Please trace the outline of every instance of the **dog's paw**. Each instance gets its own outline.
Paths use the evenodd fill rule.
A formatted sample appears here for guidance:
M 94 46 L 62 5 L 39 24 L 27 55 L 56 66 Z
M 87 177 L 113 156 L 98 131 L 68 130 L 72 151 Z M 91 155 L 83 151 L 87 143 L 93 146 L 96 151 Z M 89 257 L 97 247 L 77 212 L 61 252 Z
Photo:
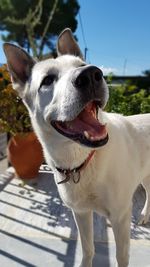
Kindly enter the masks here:
M 142 214 L 141 212 L 140 218 L 138 222 L 138 225 L 144 225 L 148 223 L 149 221 L 149 214 Z

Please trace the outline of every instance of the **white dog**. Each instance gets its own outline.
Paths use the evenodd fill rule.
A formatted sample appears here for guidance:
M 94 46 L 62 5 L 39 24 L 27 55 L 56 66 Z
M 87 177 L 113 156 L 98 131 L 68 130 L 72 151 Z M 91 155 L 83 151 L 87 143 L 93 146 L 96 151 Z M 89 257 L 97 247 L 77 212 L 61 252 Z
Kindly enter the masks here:
M 102 111 L 108 99 L 108 89 L 100 69 L 91 65 L 87 65 L 84 61 L 80 50 L 69 29 L 65 29 L 59 37 L 57 45 L 58 58 L 54 59 L 49 59 L 39 62 L 35 62 L 24 50 L 11 44 L 5 43 L 4 50 L 7 58 L 9 70 L 11 74 L 14 89 L 18 91 L 29 111 L 33 126 L 42 145 L 47 162 L 53 170 L 60 195 L 66 205 L 72 209 L 80 234 L 83 252 L 81 267 L 91 267 L 94 253 L 92 216 L 94 211 L 108 217 L 111 222 L 116 242 L 116 256 L 119 267 L 127 267 L 129 262 L 130 224 L 131 219 L 132 199 L 134 193 L 138 185 L 142 182 L 147 192 L 147 196 L 146 203 L 142 212 L 141 223 L 147 223 L 150 211 L 150 186 L 148 187 L 150 180 L 150 114 L 125 117 L 120 115 L 107 113 Z

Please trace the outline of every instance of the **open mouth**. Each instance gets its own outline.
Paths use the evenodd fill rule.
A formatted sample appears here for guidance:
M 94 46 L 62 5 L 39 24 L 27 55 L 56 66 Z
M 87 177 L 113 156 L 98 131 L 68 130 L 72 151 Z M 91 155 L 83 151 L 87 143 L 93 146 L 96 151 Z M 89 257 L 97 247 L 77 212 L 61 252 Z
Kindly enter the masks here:
M 68 138 L 72 139 L 72 140 L 89 147 L 95 148 L 98 147 L 105 145 L 108 141 L 108 135 L 106 127 L 106 124 L 101 123 L 98 119 L 98 114 L 99 102 L 95 101 L 93 101 L 88 103 L 85 107 L 75 119 L 71 121 L 52 121 L 51 123 L 54 128 L 61 134 Z

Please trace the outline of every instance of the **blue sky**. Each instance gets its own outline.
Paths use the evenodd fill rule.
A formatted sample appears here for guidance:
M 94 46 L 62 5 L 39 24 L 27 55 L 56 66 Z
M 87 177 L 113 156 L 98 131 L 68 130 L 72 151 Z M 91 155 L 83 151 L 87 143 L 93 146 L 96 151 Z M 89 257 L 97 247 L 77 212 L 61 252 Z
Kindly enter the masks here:
M 80 11 L 87 47 L 88 48 L 87 59 L 88 63 L 91 63 L 103 68 L 104 72 L 108 72 L 112 71 L 118 75 L 136 75 L 141 74 L 143 70 L 150 69 L 150 0 L 79 0 L 80 7 Z M 82 34 L 79 16 L 77 16 L 78 20 L 78 27 L 76 33 L 82 51 L 84 51 L 85 45 Z M 0 62 L 5 62 L 5 58 L 2 51 L 2 43 L 0 40 Z
M 150 69 L 150 0 L 84 0 L 79 0 L 81 8 L 80 11 L 85 37 L 88 49 L 89 49 L 87 58 L 90 63 L 103 67 L 105 71 L 112 71 L 116 74 L 134 75 L 141 74 L 142 70 Z M 80 21 L 79 21 L 76 33 L 77 34 L 80 46 L 83 51 L 85 46 L 83 40 Z

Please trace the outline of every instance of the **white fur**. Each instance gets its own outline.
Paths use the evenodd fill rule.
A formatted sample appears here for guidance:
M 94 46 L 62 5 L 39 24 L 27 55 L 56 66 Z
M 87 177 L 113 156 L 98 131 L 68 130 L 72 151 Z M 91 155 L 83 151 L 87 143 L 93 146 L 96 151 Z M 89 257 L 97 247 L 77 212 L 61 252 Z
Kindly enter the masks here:
M 128 259 L 130 232 L 130 225 L 133 194 L 141 181 L 147 190 L 147 200 L 142 212 L 141 223 L 147 223 L 150 211 L 150 205 L 148 197 L 150 197 L 150 173 L 150 166 L 149 162 L 150 156 L 150 114 L 137 116 L 125 117 L 115 114 L 110 114 L 100 111 L 100 120 L 106 121 L 109 136 L 109 140 L 107 144 L 96 151 L 94 156 L 85 169 L 81 173 L 80 183 L 75 184 L 71 181 L 65 184 L 58 185 L 58 189 L 61 197 L 66 205 L 72 209 L 80 232 L 81 239 L 83 250 L 83 257 L 81 267 L 92 267 L 92 258 L 94 254 L 92 227 L 92 212 L 94 211 L 107 217 L 111 222 L 115 236 L 117 251 L 116 255 L 119 267 L 128 267 Z M 63 177 L 56 171 L 55 166 L 60 166 L 63 168 L 73 168 L 80 165 L 87 157 L 91 149 L 79 145 L 61 137 L 56 131 L 52 129 L 47 133 L 43 132 L 44 126 L 43 124 L 37 126 L 37 122 L 33 119 L 33 123 L 36 131 L 43 146 L 47 162 L 53 167 L 56 182 L 61 181 Z
M 147 197 L 146 202 L 141 215 L 140 223 L 146 223 L 149 217 L 150 209 L 150 166 L 149 162 L 150 156 L 150 114 L 144 115 L 125 117 L 115 114 L 104 113 L 101 109 L 99 115 L 101 122 L 106 121 L 109 140 L 107 144 L 97 149 L 92 159 L 86 167 L 80 172 L 80 182 L 75 185 L 71 179 L 68 183 L 58 185 L 58 189 L 61 197 L 66 205 L 72 209 L 79 229 L 83 252 L 83 257 L 80 267 L 91 267 L 94 254 L 92 220 L 92 215 L 93 211 L 108 217 L 111 222 L 115 237 L 116 243 L 116 254 L 118 267 L 127 267 L 129 259 L 130 227 L 132 203 L 132 197 L 138 185 L 142 182 L 146 190 Z M 90 153 L 92 149 L 80 145 L 60 135 L 50 124 L 51 119 L 69 120 L 74 116 L 75 112 L 79 109 L 80 99 L 77 93 L 70 81 L 72 73 L 75 69 L 80 67 L 84 63 L 79 58 L 71 56 L 61 56 L 61 57 L 37 63 L 33 68 L 30 83 L 25 85 L 23 94 L 25 103 L 28 108 L 34 128 L 42 145 L 46 159 L 54 172 L 56 183 L 63 179 L 62 175 L 56 170 L 56 166 L 61 168 L 72 169 L 83 163 Z M 49 72 L 58 74 L 58 79 L 52 86 L 39 88 L 42 78 Z M 106 83 L 102 80 L 101 88 L 105 91 L 104 99 L 106 103 L 108 98 Z

